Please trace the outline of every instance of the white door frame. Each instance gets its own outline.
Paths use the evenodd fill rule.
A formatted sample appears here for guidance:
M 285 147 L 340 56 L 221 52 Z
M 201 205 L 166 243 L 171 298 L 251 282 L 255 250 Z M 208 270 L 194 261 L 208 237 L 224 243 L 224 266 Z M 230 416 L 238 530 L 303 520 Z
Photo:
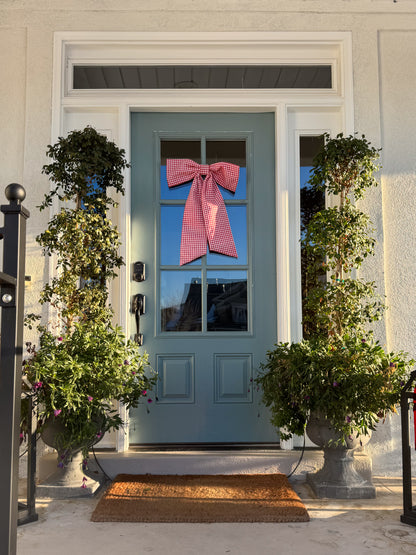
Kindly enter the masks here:
M 316 32 L 188 33 L 56 32 L 54 42 L 54 62 L 51 142 L 70 131 L 91 125 L 108 136 L 126 151 L 126 158 L 130 160 L 130 112 L 135 111 L 195 111 L 274 112 L 276 122 L 276 209 L 277 337 L 280 342 L 300 339 L 301 329 L 299 218 L 299 135 L 319 135 L 324 131 L 350 133 L 354 131 L 353 114 L 352 45 L 350 32 Z M 72 86 L 72 67 L 77 63 L 98 65 L 111 64 L 151 65 L 186 64 L 214 65 L 225 64 L 331 64 L 334 84 L 331 89 L 253 89 L 237 90 L 230 89 L 120 90 L 74 90 Z M 117 212 L 113 216 L 123 237 L 121 252 L 126 262 L 112 290 L 112 303 L 120 323 L 129 333 L 130 277 L 131 272 L 130 247 L 130 175 L 127 170 L 125 183 L 126 195 L 121 198 Z M 128 449 L 128 435 L 120 432 L 108 437 L 106 446 L 115 446 L 119 452 Z M 285 441 L 283 447 L 290 448 L 294 444 Z

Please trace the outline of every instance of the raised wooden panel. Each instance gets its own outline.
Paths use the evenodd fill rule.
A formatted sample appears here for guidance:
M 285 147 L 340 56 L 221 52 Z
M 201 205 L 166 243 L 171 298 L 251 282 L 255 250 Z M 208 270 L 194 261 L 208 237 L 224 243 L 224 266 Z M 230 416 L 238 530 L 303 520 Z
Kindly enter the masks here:
M 157 355 L 157 368 L 159 376 L 159 380 L 157 390 L 158 403 L 194 403 L 194 355 L 176 355 L 164 354 L 162 355 Z
M 252 403 L 252 358 L 251 354 L 235 354 L 219 355 L 214 355 L 215 383 L 215 403 Z

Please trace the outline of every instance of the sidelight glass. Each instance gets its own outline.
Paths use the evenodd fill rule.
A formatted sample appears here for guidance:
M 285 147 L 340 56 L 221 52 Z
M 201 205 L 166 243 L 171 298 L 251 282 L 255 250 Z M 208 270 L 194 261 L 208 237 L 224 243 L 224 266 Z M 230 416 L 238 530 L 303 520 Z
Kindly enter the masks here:
M 306 228 L 309 222 L 314 215 L 325 207 L 325 195 L 323 191 L 315 191 L 308 182 L 311 176 L 311 172 L 314 158 L 324 144 L 324 137 L 320 135 L 318 136 L 301 136 L 299 144 L 300 160 L 300 234 L 302 239 L 305 234 Z M 310 330 L 307 323 L 307 309 L 305 305 L 305 301 L 310 285 L 306 271 L 307 264 L 305 248 L 301 246 L 301 281 L 302 295 L 303 333 L 304 337 L 308 337 Z M 326 279 L 326 276 L 324 272 L 319 277 L 324 283 Z

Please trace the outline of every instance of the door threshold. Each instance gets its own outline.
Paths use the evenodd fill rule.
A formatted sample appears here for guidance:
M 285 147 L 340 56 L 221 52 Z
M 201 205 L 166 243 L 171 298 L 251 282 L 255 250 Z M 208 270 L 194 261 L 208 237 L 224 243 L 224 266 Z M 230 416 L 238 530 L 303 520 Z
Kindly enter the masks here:
M 190 444 L 186 443 L 171 443 L 167 444 L 129 444 L 129 452 L 135 452 L 150 451 L 157 452 L 200 451 L 275 451 L 280 450 L 280 443 L 194 443 Z

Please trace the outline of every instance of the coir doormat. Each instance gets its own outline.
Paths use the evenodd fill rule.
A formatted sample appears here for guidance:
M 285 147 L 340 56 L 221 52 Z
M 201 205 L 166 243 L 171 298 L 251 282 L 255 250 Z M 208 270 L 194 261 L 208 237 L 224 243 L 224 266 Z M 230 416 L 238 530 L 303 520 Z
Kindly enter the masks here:
M 309 516 L 305 507 L 290 485 L 286 476 L 282 474 L 230 475 L 133 475 L 119 474 L 99 501 L 90 520 L 97 522 L 185 522 L 202 523 L 225 522 L 309 522 Z

